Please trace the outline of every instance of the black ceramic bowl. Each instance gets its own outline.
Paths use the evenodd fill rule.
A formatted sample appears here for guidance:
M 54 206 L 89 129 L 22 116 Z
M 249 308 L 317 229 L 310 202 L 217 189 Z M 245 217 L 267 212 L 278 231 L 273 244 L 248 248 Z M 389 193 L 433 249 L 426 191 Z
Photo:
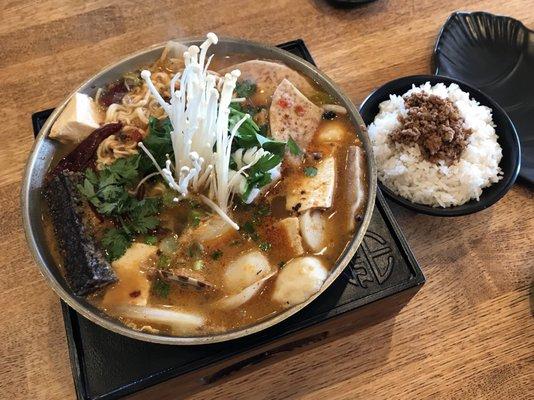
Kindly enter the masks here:
M 440 83 L 448 84 L 455 83 L 463 90 L 470 93 L 470 97 L 493 110 L 493 120 L 495 124 L 499 143 L 502 148 L 503 154 L 500 164 L 503 174 L 502 180 L 484 189 L 479 201 L 472 200 L 462 205 L 445 208 L 439 207 L 434 207 L 413 202 L 396 194 L 379 182 L 379 186 L 386 195 L 398 203 L 417 212 L 437 216 L 459 216 L 473 213 L 489 207 L 503 197 L 516 180 L 520 167 L 520 146 L 516 129 L 504 110 L 492 99 L 477 89 L 459 80 L 437 75 L 415 75 L 401 78 L 388 82 L 369 95 L 363 102 L 360 108 L 360 113 L 366 125 L 372 123 L 379 110 L 379 104 L 389 99 L 390 94 L 402 95 L 414 85 L 418 86 L 427 82 L 433 85 Z

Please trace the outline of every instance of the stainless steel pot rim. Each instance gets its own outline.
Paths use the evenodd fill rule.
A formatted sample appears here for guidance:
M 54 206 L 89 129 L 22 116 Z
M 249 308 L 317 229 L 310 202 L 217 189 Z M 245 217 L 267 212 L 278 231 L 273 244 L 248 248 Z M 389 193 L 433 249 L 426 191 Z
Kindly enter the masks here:
M 247 48 L 270 57 L 263 57 L 282 61 L 314 80 L 325 90 L 333 94 L 347 110 L 363 144 L 367 155 L 367 181 L 368 185 L 366 209 L 362 220 L 352 240 L 339 258 L 336 266 L 332 269 L 321 290 L 304 302 L 251 326 L 219 334 L 186 337 L 147 333 L 130 328 L 99 310 L 81 303 L 82 299 L 72 294 L 65 283 L 57 280 L 50 268 L 58 268 L 48 265 L 38 244 L 32 228 L 33 223 L 30 217 L 30 192 L 35 189 L 32 185 L 33 170 L 44 160 L 39 156 L 39 151 L 53 123 L 74 93 L 90 87 L 96 80 L 111 74 L 125 64 L 131 63 L 149 53 L 162 50 L 166 43 L 157 44 L 130 55 L 107 67 L 78 87 L 58 106 L 48 119 L 36 138 L 26 165 L 21 192 L 21 205 L 24 229 L 30 250 L 42 274 L 56 293 L 71 307 L 87 319 L 111 331 L 134 339 L 161 344 L 184 345 L 195 345 L 222 342 L 253 334 L 268 328 L 290 317 L 308 305 L 323 293 L 345 268 L 356 252 L 365 234 L 373 212 L 376 192 L 376 168 L 370 142 L 366 134 L 365 125 L 354 105 L 332 81 L 311 64 L 297 56 L 276 47 L 240 39 L 220 37 L 218 47 L 223 45 L 233 49 L 235 53 L 243 52 Z M 178 41 L 187 45 L 202 43 L 203 38 L 185 38 Z

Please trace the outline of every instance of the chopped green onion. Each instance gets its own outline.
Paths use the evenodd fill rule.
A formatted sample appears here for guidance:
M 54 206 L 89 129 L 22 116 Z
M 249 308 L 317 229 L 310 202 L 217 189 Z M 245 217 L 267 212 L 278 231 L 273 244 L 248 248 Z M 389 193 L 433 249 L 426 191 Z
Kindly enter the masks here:
M 160 279 L 158 279 L 153 283 L 152 288 L 152 292 L 156 294 L 158 297 L 162 297 L 164 298 L 168 297 L 168 295 L 170 291 L 170 285 L 166 282 Z
M 317 174 L 317 168 L 315 167 L 306 167 L 304 171 L 305 175 L 308 177 L 315 177 Z
M 147 236 L 145 239 L 145 243 L 149 245 L 156 245 L 158 240 L 156 236 Z
M 191 210 L 189 214 L 189 221 L 192 226 L 195 227 L 199 226 L 201 219 L 203 215 L 202 211 L 196 210 Z
M 163 255 L 160 256 L 157 262 L 157 268 L 160 269 L 165 269 L 169 268 L 171 263 L 171 259 L 167 256 L 163 254 Z
M 198 271 L 203 269 L 205 265 L 203 260 L 199 259 L 194 262 L 193 267 L 194 270 Z
M 271 210 L 269 205 L 267 204 L 263 204 L 258 207 L 255 213 L 258 216 L 267 216 L 271 214 Z
M 266 252 L 270 250 L 272 246 L 271 243 L 267 242 L 260 242 L 259 245 L 258 245 L 261 250 Z
M 251 221 L 247 221 L 242 227 L 243 231 L 247 233 L 251 234 L 255 232 L 255 228 L 252 222 Z
M 188 253 L 191 258 L 195 258 L 201 256 L 204 251 L 204 247 L 198 242 L 194 242 L 189 246 Z

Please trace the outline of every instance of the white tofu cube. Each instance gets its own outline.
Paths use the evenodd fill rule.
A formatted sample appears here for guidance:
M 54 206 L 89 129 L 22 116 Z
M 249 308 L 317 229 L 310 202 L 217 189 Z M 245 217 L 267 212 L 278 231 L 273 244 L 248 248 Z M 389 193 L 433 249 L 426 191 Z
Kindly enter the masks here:
M 49 137 L 64 143 L 78 143 L 85 139 L 89 134 L 100 126 L 101 116 L 97 106 L 93 100 L 87 95 L 80 93 L 76 93 L 70 100 L 53 125 L 50 132 Z
M 277 239 L 281 244 L 284 249 L 287 249 L 288 256 L 292 257 L 302 255 L 304 251 L 302 244 L 302 240 L 300 232 L 299 223 L 299 219 L 296 217 L 290 217 L 279 221 L 274 225 L 277 235 Z
M 150 290 L 150 283 L 143 269 L 156 255 L 158 247 L 139 243 L 133 243 L 123 256 L 111 264 L 118 278 L 118 282 L 106 290 L 102 303 L 103 306 L 110 307 L 121 305 L 129 305 L 146 306 Z

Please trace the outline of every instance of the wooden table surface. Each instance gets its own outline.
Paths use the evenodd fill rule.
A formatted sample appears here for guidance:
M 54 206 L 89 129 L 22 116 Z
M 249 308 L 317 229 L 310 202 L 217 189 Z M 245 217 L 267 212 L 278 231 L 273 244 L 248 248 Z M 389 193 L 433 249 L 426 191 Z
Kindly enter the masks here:
M 323 0 L 227 1 L 218 6 L 209 1 L 162 1 L 155 7 L 150 1 L 100 0 L 1 0 L 0 21 L 0 219 L 0 399 L 66 399 L 75 397 L 59 300 L 43 280 L 27 248 L 21 224 L 19 196 L 22 171 L 33 140 L 30 113 L 57 105 L 70 91 L 101 68 L 131 52 L 174 37 L 203 34 L 212 30 L 221 35 L 242 37 L 274 44 L 303 37 L 318 65 L 359 104 L 370 91 L 388 80 L 406 75 L 430 72 L 430 56 L 439 28 L 453 10 L 482 10 L 513 16 L 534 28 L 534 8 L 531 0 L 382 0 L 353 9 L 336 9 Z M 534 399 L 534 325 L 533 321 L 534 219 L 533 191 L 517 183 L 499 203 L 487 210 L 466 217 L 443 219 L 420 215 L 395 207 L 394 211 L 426 275 L 427 283 L 395 318 L 371 325 L 353 334 L 195 395 L 195 399 L 265 398 L 348 399 Z

